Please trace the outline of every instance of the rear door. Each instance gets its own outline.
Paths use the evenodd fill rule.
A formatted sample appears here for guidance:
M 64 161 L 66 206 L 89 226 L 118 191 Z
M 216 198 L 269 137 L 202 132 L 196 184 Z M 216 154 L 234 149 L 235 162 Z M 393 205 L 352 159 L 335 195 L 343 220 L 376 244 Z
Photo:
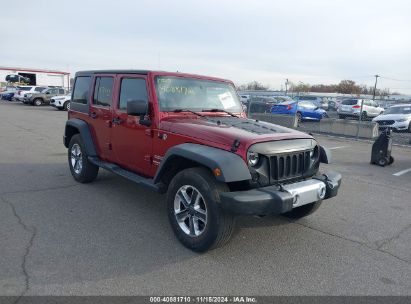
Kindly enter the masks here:
M 115 106 L 113 106 L 113 123 L 111 139 L 115 162 L 121 166 L 145 176 L 150 176 L 152 172 L 152 146 L 151 127 L 139 124 L 140 117 L 132 116 L 127 114 L 127 101 L 142 100 L 147 103 L 147 110 L 149 107 L 149 93 L 146 76 L 144 75 L 132 75 L 126 74 L 117 76 L 116 90 L 117 94 L 116 99 Z
M 110 140 L 112 123 L 112 108 L 113 90 L 115 75 L 102 74 L 104 75 L 94 75 L 94 82 L 93 97 L 90 106 L 90 111 L 89 111 L 91 130 L 96 141 L 96 148 L 100 157 L 105 160 L 111 161 L 111 144 Z

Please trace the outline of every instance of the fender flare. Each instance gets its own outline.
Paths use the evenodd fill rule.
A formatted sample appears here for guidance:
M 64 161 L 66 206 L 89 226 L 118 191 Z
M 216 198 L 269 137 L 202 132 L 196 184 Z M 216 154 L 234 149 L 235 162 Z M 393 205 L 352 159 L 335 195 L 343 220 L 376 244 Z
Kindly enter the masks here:
M 90 130 L 87 123 L 84 121 L 80 119 L 75 118 L 73 119 L 69 119 L 66 123 L 65 128 L 65 132 L 63 137 L 64 145 L 68 148 L 69 143 L 72 136 L 74 135 L 72 131 L 73 128 L 77 130 L 80 135 L 81 136 L 85 146 L 86 152 L 88 156 L 97 156 L 97 155 L 91 134 Z
M 332 156 L 331 152 L 328 148 L 321 146 L 319 146 L 319 159 L 320 163 L 330 164 L 332 161 Z
M 224 182 L 231 182 L 247 180 L 251 179 L 251 175 L 249 170 L 243 159 L 237 154 L 224 150 L 199 144 L 185 143 L 173 147 L 169 149 L 162 160 L 159 168 L 154 178 L 154 183 L 158 183 L 163 175 L 163 174 L 167 172 L 168 166 L 176 157 L 181 157 L 195 162 L 207 167 L 212 171 L 218 167 L 221 171 L 221 175 L 216 176 L 216 180 Z

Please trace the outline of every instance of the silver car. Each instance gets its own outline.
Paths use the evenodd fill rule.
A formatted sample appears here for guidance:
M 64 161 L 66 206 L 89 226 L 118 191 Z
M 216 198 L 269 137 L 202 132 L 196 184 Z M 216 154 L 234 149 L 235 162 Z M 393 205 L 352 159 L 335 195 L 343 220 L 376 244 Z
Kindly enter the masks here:
M 397 131 L 406 131 L 411 132 L 411 104 L 400 104 L 402 105 L 397 105 L 389 107 L 384 113 L 385 114 L 380 115 L 372 120 L 379 124 L 379 129 L 384 129 L 389 127 Z
M 351 117 L 358 118 L 361 116 L 362 121 L 368 118 L 373 118 L 383 113 L 384 112 L 384 108 L 378 106 L 378 105 L 375 101 L 368 99 L 346 99 L 342 101 L 340 106 L 337 110 L 340 119 L 343 119 L 347 117 Z M 362 113 L 361 110 L 361 103 L 362 105 Z

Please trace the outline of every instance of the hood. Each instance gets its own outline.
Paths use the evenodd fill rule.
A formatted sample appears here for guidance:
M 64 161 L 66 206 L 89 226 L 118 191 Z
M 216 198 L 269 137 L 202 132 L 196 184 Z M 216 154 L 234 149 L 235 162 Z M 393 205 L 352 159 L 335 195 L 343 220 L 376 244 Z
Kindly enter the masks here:
M 168 117 L 161 119 L 160 128 L 174 133 L 192 137 L 201 140 L 231 146 L 236 139 L 245 147 L 258 142 L 272 141 L 286 139 L 294 139 L 311 138 L 313 137 L 305 133 L 277 125 L 265 122 L 242 118 L 215 116 L 208 116 L 203 118 L 186 115 L 177 117 Z
M 373 121 L 388 120 L 394 120 L 405 119 L 409 119 L 411 118 L 411 114 L 382 114 L 373 119 Z

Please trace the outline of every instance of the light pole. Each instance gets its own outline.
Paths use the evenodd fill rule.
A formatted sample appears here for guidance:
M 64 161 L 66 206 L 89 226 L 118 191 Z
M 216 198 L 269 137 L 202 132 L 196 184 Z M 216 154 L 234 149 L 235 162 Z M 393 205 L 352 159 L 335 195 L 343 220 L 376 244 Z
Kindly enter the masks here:
M 373 102 L 375 99 L 376 89 L 378 77 L 380 77 L 378 74 L 373 76 L 375 77 L 375 84 L 373 94 Z
M 286 87 L 285 91 L 285 95 L 287 95 L 288 87 L 288 83 L 289 83 L 288 79 L 286 79 L 285 86 Z

